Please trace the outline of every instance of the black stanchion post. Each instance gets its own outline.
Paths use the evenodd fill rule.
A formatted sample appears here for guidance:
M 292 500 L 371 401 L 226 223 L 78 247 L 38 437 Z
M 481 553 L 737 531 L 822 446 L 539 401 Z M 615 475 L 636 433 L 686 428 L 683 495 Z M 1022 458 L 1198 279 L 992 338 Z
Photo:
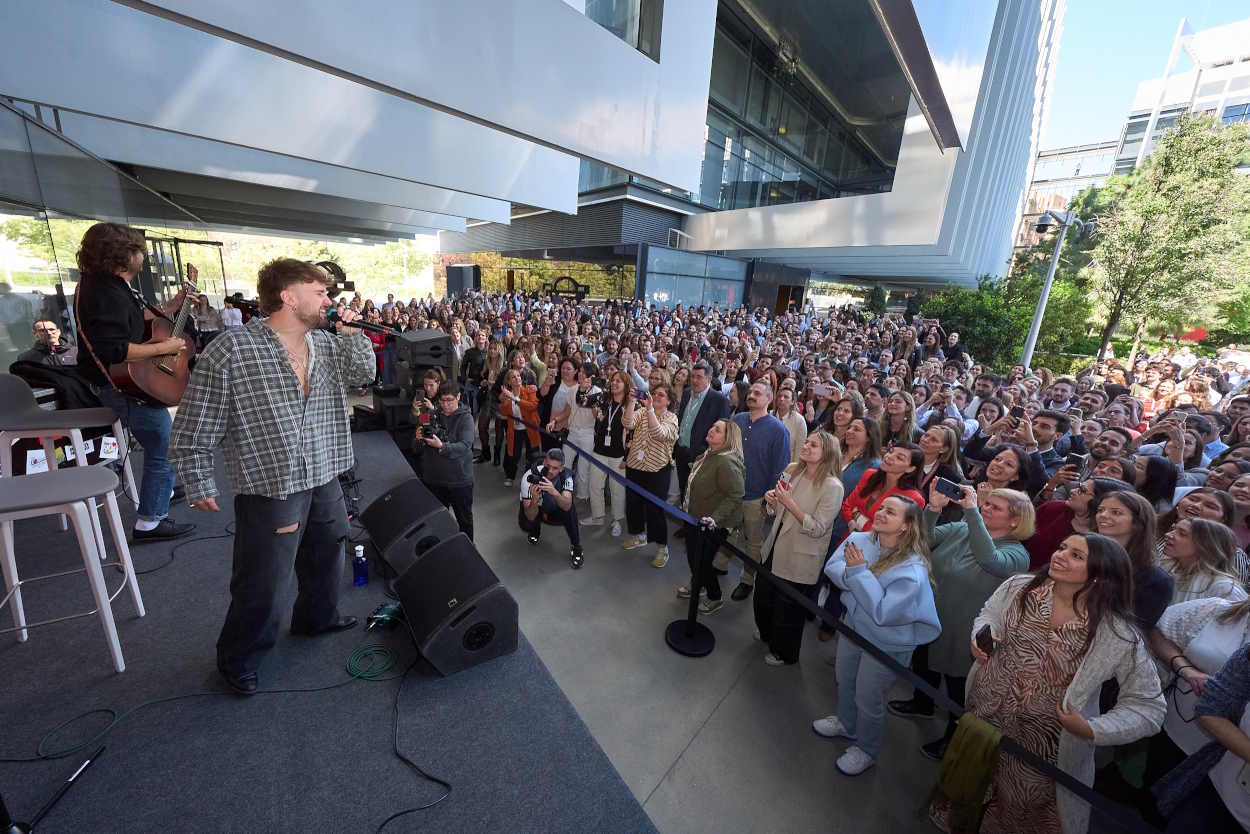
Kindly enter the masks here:
M 703 578 L 703 548 L 707 543 L 706 537 L 714 537 L 718 535 L 712 530 L 701 525 L 687 529 L 687 545 L 696 544 L 696 551 L 699 557 L 694 566 L 693 581 L 686 618 L 673 621 L 666 627 L 665 640 L 669 647 L 680 654 L 690 657 L 702 657 L 711 653 L 715 646 L 715 636 L 709 628 L 697 620 L 698 607 Z

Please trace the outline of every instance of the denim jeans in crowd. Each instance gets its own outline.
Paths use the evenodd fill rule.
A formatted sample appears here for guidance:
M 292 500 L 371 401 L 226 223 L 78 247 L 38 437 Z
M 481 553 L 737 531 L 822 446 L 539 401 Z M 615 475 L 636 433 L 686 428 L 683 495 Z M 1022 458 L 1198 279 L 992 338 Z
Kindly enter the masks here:
M 856 739 L 856 745 L 875 760 L 879 757 L 887 690 L 896 678 L 893 673 L 849 640 L 843 638 L 838 640 L 836 653 L 837 703 L 836 714 L 848 733 Z M 888 652 L 889 656 L 906 668 L 909 664 L 912 652 L 908 651 Z
M 98 392 L 102 403 L 112 409 L 143 449 L 143 470 L 139 493 L 138 519 L 155 523 L 167 516 L 175 478 L 168 456 L 169 440 L 172 421 L 167 407 L 142 404 L 106 385 L 99 387 Z M 119 453 L 126 454 L 125 448 L 120 448 Z
M 479 384 L 470 380 L 466 380 L 463 390 L 463 398 L 464 402 L 469 408 L 475 419 L 478 417 L 479 411 L 478 397 L 479 395 Z M 483 444 L 483 450 L 485 450 L 485 444 Z

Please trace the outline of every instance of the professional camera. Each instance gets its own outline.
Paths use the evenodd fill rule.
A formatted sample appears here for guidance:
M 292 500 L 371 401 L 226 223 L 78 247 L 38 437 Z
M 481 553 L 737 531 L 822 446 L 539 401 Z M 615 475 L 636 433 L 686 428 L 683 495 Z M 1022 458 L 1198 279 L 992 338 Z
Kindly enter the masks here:
M 602 391 L 595 392 L 579 390 L 574 397 L 576 402 L 579 407 L 591 409 L 602 408 L 604 396 Z
M 441 413 L 436 408 L 435 410 L 422 414 L 420 421 L 420 432 L 422 437 L 427 439 L 434 437 L 444 440 L 446 436 L 446 426 Z
M 542 461 L 534 464 L 530 471 L 526 473 L 526 481 L 533 486 L 539 484 L 543 480 L 548 478 L 549 474 L 545 465 Z

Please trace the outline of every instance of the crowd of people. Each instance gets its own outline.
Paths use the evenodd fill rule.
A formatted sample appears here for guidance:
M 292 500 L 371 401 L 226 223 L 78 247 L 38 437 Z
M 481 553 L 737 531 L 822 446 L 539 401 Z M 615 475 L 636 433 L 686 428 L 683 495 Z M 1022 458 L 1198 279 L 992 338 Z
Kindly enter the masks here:
M 373 302 L 340 296 L 336 318 L 447 332 L 457 356 L 455 378 L 429 370 L 414 399 L 416 464 L 471 537 L 473 484 L 494 475 L 518 491 L 517 524 L 533 545 L 549 526 L 564 528 L 573 569 L 586 564 L 581 531 L 602 526 L 625 551 L 642 551 L 656 570 L 667 566 L 673 539 L 683 540 L 687 561 L 676 594 L 710 616 L 726 605 L 720 581 L 734 570 L 727 542 L 772 573 L 760 582 L 750 561 L 735 570 L 730 602 L 751 601 L 765 664 L 797 664 L 810 615 L 792 596 L 806 596 L 975 716 L 1069 773 L 1130 803 L 1166 831 L 1250 829 L 1250 723 L 1250 598 L 1250 393 L 1242 393 L 1250 368 L 1228 354 L 1212 360 L 1183 349 L 1089 364 L 1068 375 L 1033 367 L 989 368 L 965 351 L 958 332 L 924 317 L 873 316 L 850 307 L 826 311 L 644 305 L 634 300 L 592 304 L 537 296 L 470 293 L 456 298 Z M 886 713 L 905 720 L 939 715 L 928 693 L 887 701 L 895 674 L 847 639 L 836 644 L 837 711 L 812 723 L 816 733 L 848 742 L 835 766 L 851 777 L 900 752 L 881 749 Z M 1004 755 L 980 807 L 983 831 L 1012 831 L 1023 818 L 1040 833 L 1088 831 L 1089 808 L 1037 770 Z M 53 323 L 39 322 L 29 362 L 62 363 L 69 359 Z M 393 339 L 370 332 L 377 381 L 396 378 Z M 959 753 L 951 743 L 963 723 L 948 715 L 945 729 L 920 747 L 932 759 Z M 962 830 L 967 811 L 935 798 L 929 814 L 944 830 Z M 666 501 L 698 522 L 671 527 Z M 330 300 L 308 297 L 308 323 Z M 237 321 L 220 325 L 239 343 Z
M 475 419 L 477 479 L 499 467 L 506 487 L 520 481 L 518 522 L 535 544 L 545 522 L 567 530 L 573 568 L 585 564 L 579 528 L 606 526 L 625 550 L 645 550 L 654 569 L 667 566 L 672 538 L 684 539 L 689 577 L 675 592 L 707 616 L 725 606 L 721 583 L 733 567 L 721 545 L 730 540 L 774 575 L 763 583 L 745 563 L 730 596 L 737 603 L 751 598 L 764 661 L 777 667 L 798 662 L 808 613 L 779 587 L 784 584 L 812 599 L 977 716 L 1089 784 L 1097 777 L 1169 831 L 1241 831 L 1250 825 L 1250 799 L 1242 775 L 1250 760 L 1247 731 L 1250 544 L 1250 399 L 1238 391 L 1250 368 L 1230 358 L 1200 358 L 1187 349 L 1090 364 L 1071 375 L 1022 366 L 987 368 L 935 319 L 872 316 L 850 307 L 828 311 L 644 305 L 635 300 L 590 304 L 537 296 L 471 293 L 455 299 L 373 302 L 340 297 L 339 307 L 400 329 L 438 328 L 450 335 L 458 357 L 458 379 L 430 381 L 433 392 L 457 391 Z M 924 692 L 886 703 L 895 675 L 846 639 L 836 645 L 837 712 L 813 722 L 818 734 L 850 742 L 835 764 L 850 777 L 880 760 L 884 716 L 932 717 L 936 706 Z M 1086 831 L 1090 809 L 1036 770 L 1004 755 L 985 798 L 982 830 L 1011 831 L 1022 818 L 1038 831 Z M 958 726 L 953 718 L 921 752 L 942 759 Z M 670 529 L 667 511 L 651 497 L 668 501 L 700 522 Z M 930 817 L 952 831 L 952 809 L 935 800 Z M 385 340 L 374 341 L 380 379 L 388 379 Z M 433 400 L 419 393 L 414 410 L 433 408 Z

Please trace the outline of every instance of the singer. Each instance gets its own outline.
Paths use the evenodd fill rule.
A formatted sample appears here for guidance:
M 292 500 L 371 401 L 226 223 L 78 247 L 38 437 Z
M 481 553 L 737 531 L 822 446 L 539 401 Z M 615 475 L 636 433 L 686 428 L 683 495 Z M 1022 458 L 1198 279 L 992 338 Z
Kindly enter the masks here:
M 329 276 L 314 264 L 280 257 L 261 268 L 257 287 L 262 317 L 220 335 L 201 353 L 171 430 L 170 460 L 183 481 L 192 509 L 218 512 L 213 456 L 217 446 L 223 446 L 227 473 L 233 489 L 236 524 L 230 606 L 217 645 L 217 667 L 228 684 L 241 695 L 257 691 L 260 662 L 276 640 L 281 617 L 277 598 L 294 569 L 299 587 L 290 625 L 292 634 L 317 635 L 353 627 L 357 618 L 340 616 L 337 607 L 348 527 L 345 505 L 337 477 L 355 463 L 347 416 L 346 390 L 373 382 L 374 362 L 370 342 L 353 323 L 358 315 L 348 310 L 336 322 L 337 337 L 325 329 Z

